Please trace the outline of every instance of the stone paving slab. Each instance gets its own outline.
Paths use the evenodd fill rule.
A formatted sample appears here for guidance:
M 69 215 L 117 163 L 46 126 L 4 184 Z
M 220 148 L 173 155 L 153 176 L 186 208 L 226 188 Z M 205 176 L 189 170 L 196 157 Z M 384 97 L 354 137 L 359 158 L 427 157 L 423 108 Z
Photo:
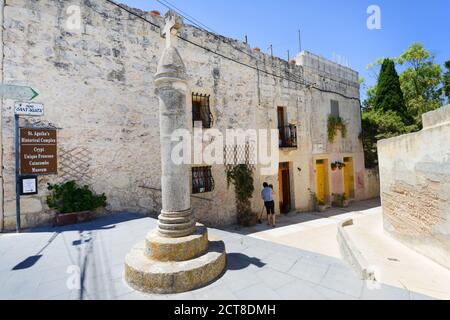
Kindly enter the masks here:
M 142 241 L 147 233 L 156 226 L 156 219 L 130 213 L 121 213 L 105 217 L 86 223 L 67 227 L 47 228 L 36 228 L 21 234 L 3 234 L 0 238 L 0 299 L 53 299 L 58 300 L 91 299 L 156 300 L 165 299 L 223 299 L 227 300 L 246 299 L 363 299 L 369 298 L 408 299 L 427 299 L 410 291 L 384 286 L 376 292 L 371 292 L 352 270 L 339 259 L 255 238 L 227 230 L 209 229 L 210 235 L 224 240 L 227 251 L 227 270 L 217 281 L 207 286 L 187 293 L 172 295 L 156 295 L 139 293 L 128 286 L 123 279 L 123 266 L 125 255 L 137 242 Z M 81 287 L 76 285 L 81 277 Z

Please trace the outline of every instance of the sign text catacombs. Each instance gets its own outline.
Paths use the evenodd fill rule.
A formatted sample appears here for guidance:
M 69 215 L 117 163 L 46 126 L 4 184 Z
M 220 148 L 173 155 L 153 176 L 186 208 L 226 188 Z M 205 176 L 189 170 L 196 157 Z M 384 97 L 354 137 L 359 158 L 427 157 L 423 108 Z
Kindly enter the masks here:
M 20 175 L 32 174 L 36 175 L 57 174 L 57 133 L 56 129 L 20 128 Z

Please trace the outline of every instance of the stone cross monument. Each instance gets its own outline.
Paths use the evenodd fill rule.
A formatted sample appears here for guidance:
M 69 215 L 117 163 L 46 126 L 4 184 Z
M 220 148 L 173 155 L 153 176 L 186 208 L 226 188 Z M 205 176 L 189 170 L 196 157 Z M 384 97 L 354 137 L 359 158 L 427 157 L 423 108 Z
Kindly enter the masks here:
M 190 124 L 188 116 L 192 109 L 187 105 L 189 90 L 186 69 L 182 59 L 176 47 L 178 31 L 184 26 L 180 17 L 170 10 L 165 16 L 165 26 L 160 34 L 165 38 L 165 47 L 157 69 L 155 80 L 156 92 L 159 98 L 160 134 L 162 175 L 161 179 L 162 201 L 162 209 L 158 219 L 158 227 L 147 235 L 145 240 L 134 247 L 127 255 L 125 261 L 125 280 L 134 288 L 141 291 L 153 293 L 176 293 L 195 289 L 211 282 L 221 275 L 225 268 L 226 258 L 224 243 L 220 241 L 209 241 L 206 227 L 195 223 L 190 203 L 191 169 L 189 164 L 175 164 L 171 158 L 172 149 L 178 143 L 171 140 L 172 133 L 178 129 L 189 129 Z
M 166 16 L 166 24 L 162 32 L 166 39 L 166 45 L 155 76 L 156 91 L 159 97 L 160 133 L 162 176 L 161 180 L 162 196 L 162 209 L 158 224 L 159 235 L 167 237 L 181 237 L 190 235 L 194 232 L 195 226 L 190 205 L 190 166 L 186 164 L 175 165 L 171 158 L 171 153 L 178 141 L 171 141 L 171 135 L 176 129 L 188 129 L 187 98 L 188 86 L 185 66 L 178 51 L 175 46 L 177 38 L 177 32 L 182 26 L 181 19 L 170 11 Z

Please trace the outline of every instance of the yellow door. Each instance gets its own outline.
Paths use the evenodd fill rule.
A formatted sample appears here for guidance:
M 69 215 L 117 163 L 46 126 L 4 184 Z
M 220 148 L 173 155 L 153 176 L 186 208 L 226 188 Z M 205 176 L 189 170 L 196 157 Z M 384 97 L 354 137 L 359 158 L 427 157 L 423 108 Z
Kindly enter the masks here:
M 326 173 L 325 162 L 324 160 L 317 160 L 316 163 L 316 193 L 317 199 L 322 201 L 325 202 L 326 189 L 326 185 L 325 174 Z
M 353 162 L 351 157 L 345 157 L 344 160 L 345 167 L 344 168 L 344 191 L 347 198 L 353 198 L 354 196 L 354 187 L 353 166 Z

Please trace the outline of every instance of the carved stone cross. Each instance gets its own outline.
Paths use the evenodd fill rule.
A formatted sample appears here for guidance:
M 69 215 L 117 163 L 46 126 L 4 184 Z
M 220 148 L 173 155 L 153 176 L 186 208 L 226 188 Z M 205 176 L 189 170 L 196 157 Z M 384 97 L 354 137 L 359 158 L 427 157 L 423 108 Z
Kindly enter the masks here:
M 166 48 L 175 47 L 176 47 L 177 38 L 178 30 L 182 28 L 183 24 L 182 19 L 172 10 L 170 10 L 166 13 L 165 18 L 165 25 L 163 29 L 162 28 L 161 36 L 166 38 Z

